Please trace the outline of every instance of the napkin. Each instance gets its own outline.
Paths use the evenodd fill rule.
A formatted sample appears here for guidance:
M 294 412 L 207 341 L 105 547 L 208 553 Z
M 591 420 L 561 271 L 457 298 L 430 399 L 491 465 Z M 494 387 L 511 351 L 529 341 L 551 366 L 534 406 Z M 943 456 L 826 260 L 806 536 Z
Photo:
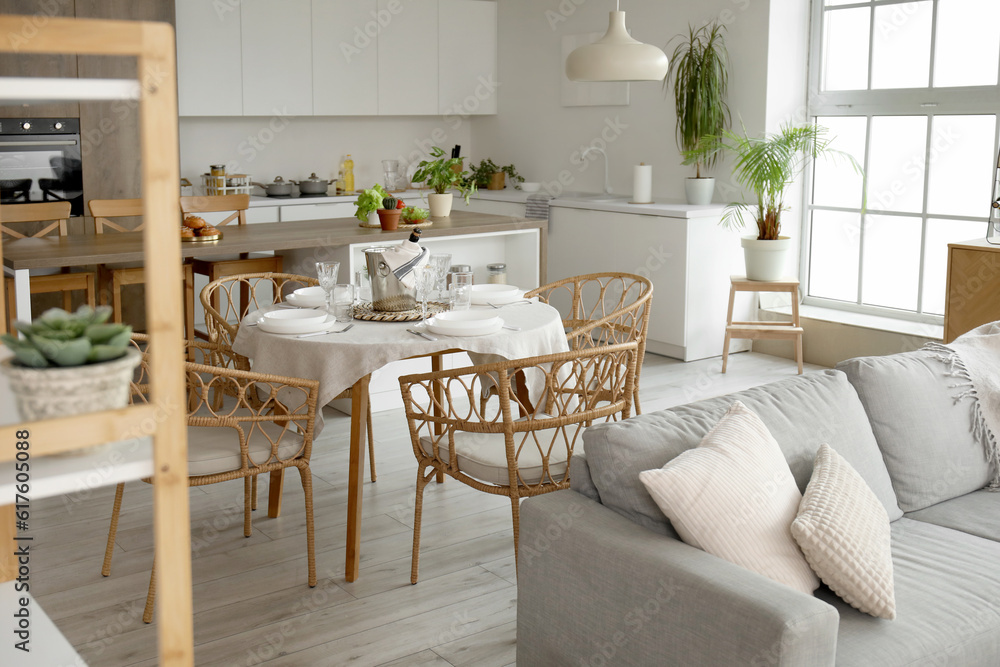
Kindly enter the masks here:
M 405 240 L 395 247 L 383 253 L 382 257 L 395 276 L 404 287 L 410 289 L 415 286 L 416 278 L 413 270 L 427 264 L 429 260 L 429 252 L 427 248 L 423 247 L 416 242 Z

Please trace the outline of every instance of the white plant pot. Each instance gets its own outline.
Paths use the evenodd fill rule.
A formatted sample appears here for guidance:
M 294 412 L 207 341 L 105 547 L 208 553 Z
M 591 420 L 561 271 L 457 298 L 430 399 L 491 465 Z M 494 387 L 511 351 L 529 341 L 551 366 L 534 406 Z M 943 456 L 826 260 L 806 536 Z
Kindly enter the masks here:
M 453 193 L 438 194 L 434 193 L 429 195 L 428 194 L 430 217 L 446 217 L 450 215 L 453 203 Z
M 74 367 L 30 368 L 13 364 L 10 358 L 0 362 L 0 370 L 7 376 L 21 419 L 25 421 L 41 420 L 99 411 L 123 408 L 128 405 L 133 371 L 141 360 L 141 354 L 136 349 L 129 349 L 124 357 L 110 361 Z
M 715 178 L 692 178 L 686 178 L 685 187 L 686 199 L 688 204 L 693 205 L 708 205 L 712 203 L 712 198 L 714 193 Z
M 782 280 L 787 277 L 786 268 L 789 251 L 792 247 L 792 241 L 790 237 L 782 236 L 775 240 L 760 240 L 754 235 L 742 237 L 741 244 L 744 250 L 746 269 L 746 275 L 749 280 L 770 281 Z

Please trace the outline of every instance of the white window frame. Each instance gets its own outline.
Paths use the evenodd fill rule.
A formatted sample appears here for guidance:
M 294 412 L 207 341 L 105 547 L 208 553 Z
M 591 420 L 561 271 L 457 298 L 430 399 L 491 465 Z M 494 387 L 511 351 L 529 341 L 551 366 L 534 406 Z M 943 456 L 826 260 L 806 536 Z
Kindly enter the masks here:
M 933 0 L 928 88 L 828 91 L 821 90 L 824 27 L 822 18 L 826 10 L 824 0 L 813 0 L 812 8 L 808 81 L 807 115 L 812 122 L 818 117 L 845 116 L 867 118 L 865 156 L 855 156 L 868 174 L 872 116 L 915 115 L 928 117 L 924 165 L 929 161 L 934 115 L 995 115 L 993 155 L 1000 144 L 1000 85 L 986 86 L 933 88 L 934 66 L 938 0 Z M 809 295 L 810 255 L 812 210 L 822 210 L 855 213 L 860 209 L 812 205 L 812 169 L 807 170 L 803 193 L 800 258 L 800 281 L 803 286 L 803 304 L 932 324 L 943 324 L 943 316 L 919 312 L 923 307 L 923 283 L 927 222 L 930 217 L 982 222 L 984 239 L 988 228 L 990 192 L 983 192 L 983 215 L 974 217 L 926 213 L 930 168 L 924 168 L 924 199 L 921 213 L 877 211 L 876 215 L 914 217 L 921 218 L 921 246 L 919 262 L 917 310 L 913 311 L 863 304 L 861 298 L 864 282 L 864 241 L 866 212 L 862 213 L 859 240 L 858 293 L 855 303 Z M 875 8 L 907 3 L 914 0 L 864 0 L 829 8 L 835 10 L 871 7 L 869 42 L 868 80 L 870 86 L 872 71 L 871 45 L 873 41 Z M 867 189 L 867 176 L 862 187 Z M 1000 73 L 1000 57 L 997 66 Z

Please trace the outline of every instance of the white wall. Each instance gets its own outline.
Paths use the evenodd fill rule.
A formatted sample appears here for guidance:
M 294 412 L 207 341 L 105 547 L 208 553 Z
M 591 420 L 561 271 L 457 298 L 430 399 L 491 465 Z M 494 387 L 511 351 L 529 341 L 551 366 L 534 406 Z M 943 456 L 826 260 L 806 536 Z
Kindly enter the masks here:
M 654 82 L 631 83 L 630 106 L 562 107 L 559 100 L 560 73 L 564 66 L 559 52 L 562 35 L 605 31 L 614 3 L 605 0 L 505 0 L 499 3 L 499 115 L 474 120 L 472 158 L 490 157 L 499 164 L 514 163 L 527 180 L 555 182 L 561 171 L 572 182 L 566 189 L 600 192 L 604 182 L 600 155 L 591 154 L 588 162 L 579 162 L 579 152 L 593 142 L 608 141 L 612 185 L 617 193 L 632 193 L 632 165 L 642 162 L 654 165 L 653 193 L 661 198 L 683 200 L 683 180 L 694 171 L 681 165 L 674 138 L 675 115 L 671 96 L 665 96 L 661 84 Z M 741 118 L 751 133 L 765 129 L 769 0 L 631 0 L 621 5 L 634 38 L 662 47 L 676 34 L 686 31 L 689 22 L 699 25 L 718 17 L 728 28 L 727 43 L 731 58 L 729 103 L 736 126 Z M 728 168 L 720 163 L 714 175 L 728 174 Z
M 398 159 L 404 164 L 423 158 L 433 145 L 439 145 L 447 151 L 456 143 L 462 145 L 462 155 L 470 155 L 470 121 L 456 117 L 276 117 L 180 118 L 180 174 L 200 186 L 200 175 L 207 172 L 210 164 L 227 163 L 229 173 L 248 173 L 258 182 L 270 182 L 277 174 L 286 179 L 307 179 L 312 171 L 322 178 L 335 179 L 344 154 L 351 153 L 355 164 L 356 186 L 360 188 L 382 180 L 381 160 Z

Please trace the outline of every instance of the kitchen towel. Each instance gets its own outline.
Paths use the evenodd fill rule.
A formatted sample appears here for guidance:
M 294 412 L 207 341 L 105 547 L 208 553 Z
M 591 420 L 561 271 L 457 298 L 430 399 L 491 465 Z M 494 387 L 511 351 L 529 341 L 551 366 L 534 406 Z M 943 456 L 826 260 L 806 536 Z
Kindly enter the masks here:
M 527 196 L 525 218 L 534 219 L 549 220 L 549 201 L 555 197 L 546 193 L 534 193 Z
M 651 191 L 652 177 L 652 165 L 648 165 L 641 163 L 633 167 L 633 195 L 632 202 L 637 204 L 652 203 Z
M 416 282 L 414 273 L 414 269 L 420 266 L 426 265 L 429 259 L 429 250 L 415 242 L 406 240 L 382 254 L 384 260 L 401 284 L 408 289 L 413 288 Z

